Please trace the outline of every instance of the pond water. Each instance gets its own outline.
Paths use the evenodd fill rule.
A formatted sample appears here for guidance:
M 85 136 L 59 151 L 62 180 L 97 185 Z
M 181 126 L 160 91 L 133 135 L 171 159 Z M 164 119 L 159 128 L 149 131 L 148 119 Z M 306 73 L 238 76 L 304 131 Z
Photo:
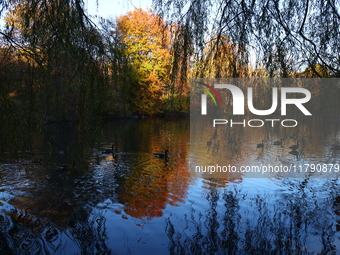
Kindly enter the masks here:
M 14 145 L 2 146 L 0 170 L 0 244 L 1 254 L 307 254 L 340 254 L 340 184 L 337 178 L 287 178 L 278 174 L 259 178 L 250 178 L 245 174 L 214 174 L 189 171 L 190 162 L 213 162 L 214 157 L 225 157 L 228 164 L 257 164 L 261 162 L 312 163 L 329 163 L 338 164 L 340 160 L 340 149 L 337 145 L 340 125 L 336 121 L 328 126 L 314 123 L 315 128 L 307 129 L 308 122 L 300 126 L 299 133 L 285 133 L 275 129 L 261 132 L 246 128 L 242 133 L 226 134 L 234 140 L 220 141 L 219 135 L 206 137 L 202 134 L 199 145 L 195 147 L 190 141 L 190 118 L 159 119 L 121 120 L 94 123 L 92 128 L 75 123 L 47 124 L 44 128 L 33 132 L 21 134 L 22 139 Z M 302 141 L 298 156 L 290 154 L 287 146 L 296 143 L 297 136 Z M 152 154 L 169 149 L 170 158 L 157 158 Z M 285 139 L 283 146 L 274 146 L 271 142 L 281 138 Z M 109 149 L 115 144 L 115 153 L 103 153 L 102 150 Z M 256 144 L 264 139 L 265 148 L 256 148 Z

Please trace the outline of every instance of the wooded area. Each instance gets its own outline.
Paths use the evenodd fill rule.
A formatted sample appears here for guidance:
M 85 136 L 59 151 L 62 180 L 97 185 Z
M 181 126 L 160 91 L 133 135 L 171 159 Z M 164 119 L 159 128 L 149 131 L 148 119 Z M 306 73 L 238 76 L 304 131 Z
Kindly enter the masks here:
M 269 0 L 265 1 L 243 0 L 235 1 L 153 0 L 154 10 L 136 9 L 119 17 L 115 20 L 94 20 L 87 13 L 83 1 L 79 0 L 52 1 L 48 0 L 2 0 L 1 5 L 1 14 L 5 21 L 5 27 L 1 29 L 0 56 L 0 106 L 1 121 L 19 120 L 24 123 L 42 121 L 81 120 L 96 117 L 130 117 L 134 116 L 187 113 L 189 109 L 189 82 L 191 78 L 209 77 L 214 78 L 241 77 L 340 77 L 340 25 L 339 0 L 319 1 L 315 0 L 299 1 Z

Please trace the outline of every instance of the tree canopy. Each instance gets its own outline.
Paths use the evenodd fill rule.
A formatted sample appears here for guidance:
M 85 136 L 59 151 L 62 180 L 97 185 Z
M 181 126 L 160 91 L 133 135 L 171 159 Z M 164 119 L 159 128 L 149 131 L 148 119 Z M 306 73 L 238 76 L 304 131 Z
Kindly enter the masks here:
M 229 0 L 225 1 L 213 0 L 153 0 L 153 10 L 136 9 L 119 17 L 115 20 L 103 20 L 96 22 L 87 13 L 83 0 L 28 0 L 1 0 L 0 14 L 5 18 L 6 25 L 0 30 L 1 40 L 0 103 L 3 117 L 10 112 L 10 116 L 29 120 L 40 115 L 45 119 L 82 118 L 86 116 L 141 115 L 152 115 L 167 112 L 188 112 L 189 79 L 197 77 L 340 77 L 340 4 L 339 0 L 308 0 L 304 1 L 286 0 Z
M 124 54 L 129 58 L 130 68 L 130 74 L 133 78 L 133 86 L 131 91 L 132 95 L 132 103 L 137 111 L 142 114 L 153 114 L 159 112 L 162 105 L 161 98 L 167 95 L 168 91 L 171 59 L 169 40 L 169 32 L 163 20 L 150 10 L 145 11 L 141 9 L 137 9 L 117 18 L 117 33 L 121 41 L 126 47 Z
M 206 44 L 211 38 L 217 38 L 216 45 L 225 35 L 229 38 L 233 45 L 245 47 L 247 52 L 245 59 L 250 63 L 250 54 L 255 52 L 255 62 L 257 66 L 264 66 L 271 75 L 288 76 L 292 69 L 320 64 L 327 68 L 334 75 L 339 75 L 340 67 L 340 16 L 339 12 L 340 4 L 339 0 L 326 0 L 322 1 L 314 0 L 299 1 L 291 0 L 249 0 L 203 1 L 189 0 L 185 1 L 177 0 L 154 0 L 156 12 L 160 13 L 164 18 L 180 24 L 185 28 L 179 36 L 189 37 L 190 47 L 195 48 L 196 57 L 201 58 Z

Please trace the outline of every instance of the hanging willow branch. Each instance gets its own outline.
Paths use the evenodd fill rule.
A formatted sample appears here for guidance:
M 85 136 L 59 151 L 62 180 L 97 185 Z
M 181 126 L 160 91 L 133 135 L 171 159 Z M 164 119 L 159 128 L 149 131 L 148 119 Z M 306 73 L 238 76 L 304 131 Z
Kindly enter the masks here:
M 283 76 L 288 75 L 289 71 L 302 67 L 312 66 L 319 63 L 326 67 L 333 74 L 340 73 L 340 2 L 336 0 L 327 0 L 323 1 L 315 0 L 300 1 L 292 0 L 220 0 L 205 0 L 201 1 L 193 0 L 154 0 L 153 4 L 157 12 L 165 18 L 177 24 L 184 24 L 191 30 L 185 32 L 192 37 L 190 48 L 196 48 L 191 57 L 200 57 L 208 42 L 213 38 L 224 36 L 229 39 L 233 45 L 242 46 L 247 52 L 245 61 L 251 62 L 248 57 L 250 53 L 256 53 L 256 65 L 266 67 L 267 71 L 272 75 L 279 73 Z M 178 33 L 179 38 L 186 36 Z

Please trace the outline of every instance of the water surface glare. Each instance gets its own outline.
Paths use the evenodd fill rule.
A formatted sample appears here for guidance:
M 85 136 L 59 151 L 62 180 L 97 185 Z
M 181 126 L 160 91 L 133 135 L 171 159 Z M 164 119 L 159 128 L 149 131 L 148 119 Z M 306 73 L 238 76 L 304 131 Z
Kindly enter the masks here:
M 197 173 L 189 171 L 189 161 L 214 162 L 214 153 L 220 154 L 225 150 L 216 145 L 216 140 L 202 136 L 201 146 L 197 147 L 194 154 L 190 151 L 189 118 L 167 119 L 120 120 L 101 123 L 93 129 L 79 130 L 79 126 L 72 124 L 50 124 L 43 133 L 35 135 L 30 146 L 12 151 L 3 151 L 0 158 L 0 254 L 302 254 L 340 254 L 340 190 L 338 178 L 285 178 L 279 175 L 273 175 L 268 178 L 248 178 L 244 175 Z M 340 162 L 340 151 L 332 147 L 337 140 L 338 127 L 335 123 L 330 132 L 311 131 L 304 136 L 299 136 L 304 146 L 302 157 L 296 158 L 285 147 L 272 146 L 271 141 L 279 139 L 277 130 L 264 133 L 249 133 L 235 134 L 233 143 L 229 143 L 229 154 L 224 154 L 227 162 L 243 164 L 257 164 L 264 161 L 286 160 L 290 163 L 313 162 Z M 266 148 L 260 150 L 256 148 L 257 137 L 265 137 Z M 155 158 L 154 153 L 164 152 L 167 148 L 172 156 L 165 158 Z M 282 134 L 289 145 L 295 141 L 292 134 Z M 102 153 L 104 149 L 109 149 L 115 144 L 115 153 Z M 313 149 L 312 143 L 322 141 L 322 146 Z M 209 145 L 205 142 L 209 140 L 213 142 Z

